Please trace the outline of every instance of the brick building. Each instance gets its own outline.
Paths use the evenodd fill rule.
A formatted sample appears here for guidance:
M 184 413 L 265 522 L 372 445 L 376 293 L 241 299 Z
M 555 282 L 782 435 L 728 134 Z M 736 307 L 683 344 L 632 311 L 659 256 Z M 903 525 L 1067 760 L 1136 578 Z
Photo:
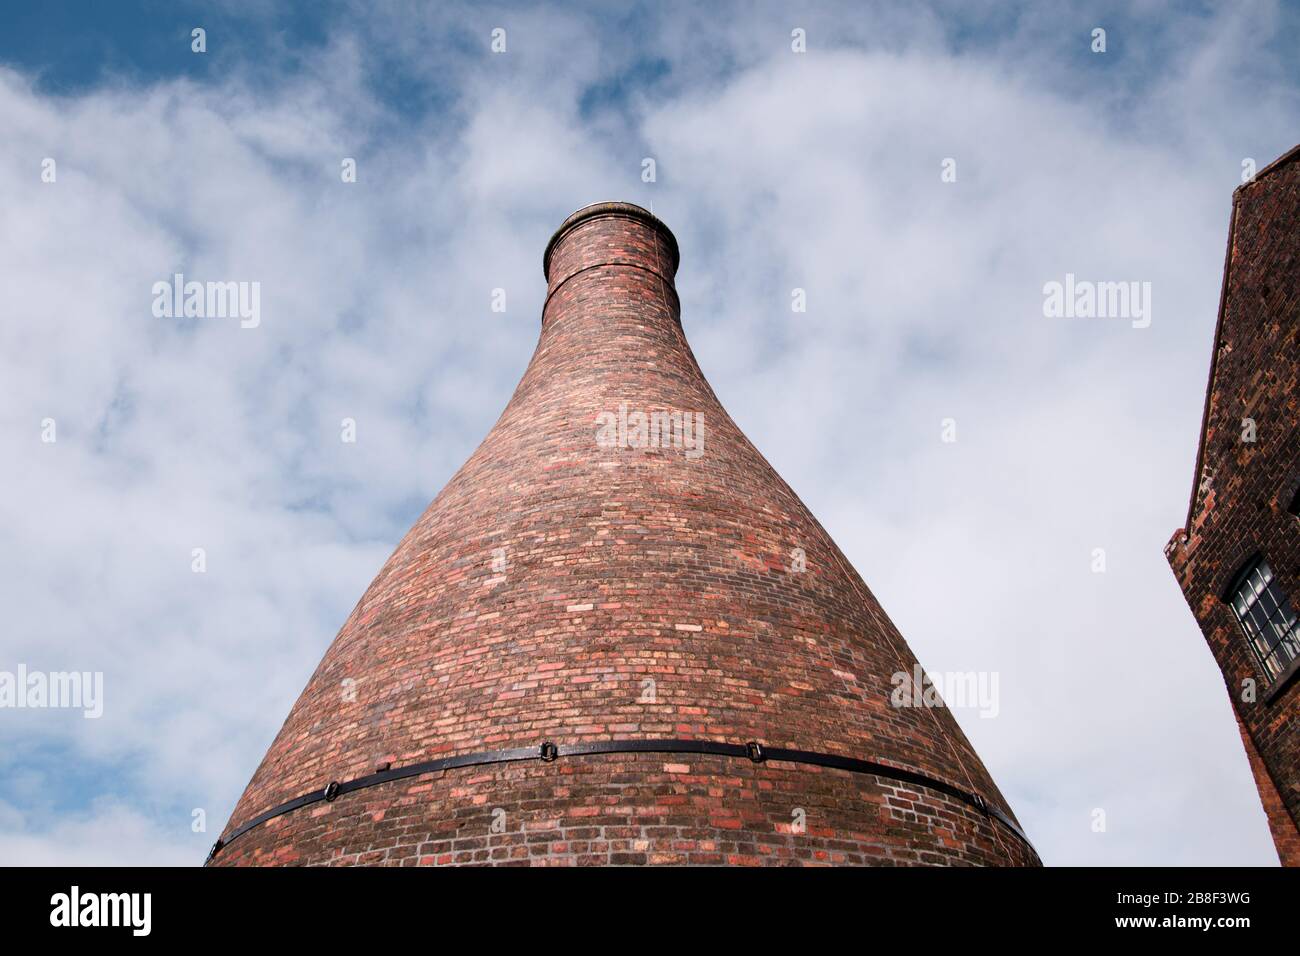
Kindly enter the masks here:
M 1281 862 L 1300 866 L 1300 681 L 1300 630 L 1294 610 L 1300 606 L 1300 191 L 1300 149 L 1296 147 L 1235 191 L 1198 456 L 1186 527 L 1177 531 L 1166 547 L 1166 556 L 1222 673 Z
M 666 225 L 636 205 L 602 202 L 573 213 L 550 240 L 543 259 L 548 291 L 536 353 L 497 424 L 397 547 L 342 627 L 248 785 L 210 859 L 214 865 L 283 864 L 664 863 L 1039 864 L 1003 798 L 948 709 L 890 699 L 916 662 L 897 630 L 822 527 L 731 420 L 711 391 L 684 337 L 675 286 L 679 247 Z

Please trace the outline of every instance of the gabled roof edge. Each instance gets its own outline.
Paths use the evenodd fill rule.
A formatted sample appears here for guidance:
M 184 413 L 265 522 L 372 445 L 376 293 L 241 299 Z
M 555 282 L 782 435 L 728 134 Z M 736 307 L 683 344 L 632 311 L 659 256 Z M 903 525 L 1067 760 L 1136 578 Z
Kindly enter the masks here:
M 1226 311 L 1226 300 L 1238 212 L 1239 199 L 1243 192 L 1262 178 L 1273 173 L 1281 167 L 1300 158 L 1300 143 L 1258 171 L 1252 181 L 1237 187 L 1232 193 L 1232 206 L 1223 273 L 1219 306 L 1213 338 L 1211 362 L 1208 374 L 1198 448 L 1186 521 L 1183 530 L 1186 535 L 1190 533 L 1204 461 L 1208 420 L 1220 349 L 1220 337 Z

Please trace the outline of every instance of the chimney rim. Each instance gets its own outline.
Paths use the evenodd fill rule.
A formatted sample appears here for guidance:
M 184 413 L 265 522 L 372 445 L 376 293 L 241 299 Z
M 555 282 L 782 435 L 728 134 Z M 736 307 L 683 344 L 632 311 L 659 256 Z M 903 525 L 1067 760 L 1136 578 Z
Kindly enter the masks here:
M 679 247 L 674 234 L 664 222 L 647 209 L 630 202 L 610 200 L 592 203 L 581 207 L 566 217 L 548 242 L 543 255 L 543 273 L 548 283 L 551 258 L 553 251 L 566 236 L 581 224 L 597 218 L 625 218 L 641 222 L 655 229 L 666 238 L 671 251 L 672 263 L 669 275 L 675 275 L 680 262 Z

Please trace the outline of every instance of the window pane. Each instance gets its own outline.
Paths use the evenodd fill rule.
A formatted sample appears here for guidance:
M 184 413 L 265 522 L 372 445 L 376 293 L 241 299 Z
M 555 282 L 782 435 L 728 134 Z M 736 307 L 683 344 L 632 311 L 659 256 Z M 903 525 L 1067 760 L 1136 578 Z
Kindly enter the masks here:
M 1268 617 L 1257 604 L 1252 607 L 1248 613 L 1248 617 L 1251 625 L 1251 631 L 1257 633 L 1266 633 L 1268 630 Z
M 1297 632 L 1297 616 L 1274 579 L 1272 571 L 1267 562 L 1262 559 L 1242 577 L 1240 585 L 1229 601 L 1252 649 L 1269 679 L 1276 677 L 1291 661 L 1300 655 L 1300 636 Z
M 1252 579 L 1253 596 L 1251 601 L 1258 601 L 1259 596 L 1267 585 L 1268 581 L 1257 573 Z
M 1291 634 L 1279 647 L 1279 655 L 1285 665 L 1291 661 L 1300 656 L 1300 643 L 1295 634 Z

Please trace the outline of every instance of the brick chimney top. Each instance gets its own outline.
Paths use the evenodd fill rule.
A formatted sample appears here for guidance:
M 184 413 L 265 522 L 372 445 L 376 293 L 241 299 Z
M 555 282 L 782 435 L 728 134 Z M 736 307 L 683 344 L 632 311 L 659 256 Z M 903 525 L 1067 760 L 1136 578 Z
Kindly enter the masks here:
M 654 251 L 663 253 L 658 260 L 646 263 L 661 274 L 665 281 L 671 282 L 679 264 L 680 259 L 677 241 L 669 228 L 651 212 L 635 204 L 618 201 L 605 201 L 584 206 L 567 217 L 552 236 L 545 249 L 543 259 L 544 275 L 552 289 L 564 276 L 551 283 L 552 258 L 558 247 L 579 227 L 594 220 L 607 219 L 620 219 L 645 226 L 651 233 L 657 234 L 658 241 L 649 244 Z M 593 265 L 598 263 L 590 262 L 583 265 Z

